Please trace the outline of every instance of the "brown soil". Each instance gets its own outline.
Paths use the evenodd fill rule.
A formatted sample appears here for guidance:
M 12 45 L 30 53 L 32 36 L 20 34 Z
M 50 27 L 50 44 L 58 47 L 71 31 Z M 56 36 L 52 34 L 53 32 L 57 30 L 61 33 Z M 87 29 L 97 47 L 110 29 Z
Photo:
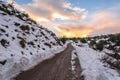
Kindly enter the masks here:
M 34 68 L 27 71 L 21 73 L 15 78 L 13 79 L 18 80 L 83 80 L 80 75 L 81 71 L 78 59 L 76 59 L 76 64 L 74 64 L 78 66 L 76 67 L 75 71 L 76 69 L 76 74 L 73 75 L 71 68 L 71 54 L 74 49 L 72 45 L 71 47 L 71 44 L 68 44 L 68 46 L 65 50 L 60 53 L 56 54 L 53 58 L 46 60 L 34 67 Z M 73 77 L 77 76 L 77 78 L 73 78 Z

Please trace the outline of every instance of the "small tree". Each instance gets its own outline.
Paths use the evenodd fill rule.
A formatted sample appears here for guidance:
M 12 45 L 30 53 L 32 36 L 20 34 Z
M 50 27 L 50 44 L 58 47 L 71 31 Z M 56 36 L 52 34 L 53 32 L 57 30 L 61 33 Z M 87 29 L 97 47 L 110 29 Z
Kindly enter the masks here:
M 96 49 L 102 51 L 104 47 L 104 42 L 101 40 L 100 42 L 96 44 Z
M 80 41 L 83 43 L 87 43 L 86 39 L 85 38 L 81 38 Z
M 96 43 L 96 41 L 95 40 L 91 40 L 89 44 L 90 47 L 93 47 Z

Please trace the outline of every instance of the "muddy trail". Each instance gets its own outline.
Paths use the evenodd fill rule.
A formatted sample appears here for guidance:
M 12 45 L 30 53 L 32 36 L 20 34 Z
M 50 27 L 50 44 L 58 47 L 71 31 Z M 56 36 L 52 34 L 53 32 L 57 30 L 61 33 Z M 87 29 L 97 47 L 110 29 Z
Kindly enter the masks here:
M 42 62 L 33 68 L 27 71 L 21 73 L 15 78 L 13 79 L 16 80 L 83 80 L 80 75 L 81 71 L 81 70 L 78 58 L 74 61 L 76 61 L 75 67 L 76 66 L 74 75 L 71 68 L 71 56 L 72 52 L 74 49 L 74 47 L 70 44 L 68 44 L 67 48 L 63 51 L 55 55 L 53 58 L 49 59 L 46 60 Z

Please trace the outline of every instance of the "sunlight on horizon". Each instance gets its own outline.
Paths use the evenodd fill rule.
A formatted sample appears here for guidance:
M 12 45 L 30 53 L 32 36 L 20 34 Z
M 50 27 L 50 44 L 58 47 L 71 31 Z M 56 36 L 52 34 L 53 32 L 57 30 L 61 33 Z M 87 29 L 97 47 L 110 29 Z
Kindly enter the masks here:
M 70 38 L 87 38 L 88 36 L 88 34 L 84 34 L 78 35 L 80 34 L 76 35 L 75 35 L 70 32 L 62 34 L 60 34 L 64 36 L 60 36 L 58 37 Z
M 89 36 L 86 34 L 84 34 L 80 37 L 85 38 Z
M 82 37 L 95 36 L 103 34 L 103 35 L 105 34 L 116 33 L 120 32 L 120 23 L 119 25 L 120 20 L 119 11 L 120 11 L 120 7 L 118 3 L 119 2 L 113 1 L 109 1 L 109 5 L 106 5 L 104 1 L 95 1 L 95 4 L 91 3 L 90 5 L 87 5 L 87 2 L 81 1 L 80 5 L 78 6 L 75 0 L 71 1 L 71 0 L 67 2 L 65 0 L 61 0 L 57 1 L 48 0 L 48 2 L 46 1 L 42 1 L 45 3 L 41 3 L 41 0 L 35 0 L 31 2 L 27 1 L 29 2 L 25 4 L 19 4 L 20 2 L 16 0 L 17 3 L 14 4 L 15 7 L 23 11 L 24 11 L 29 14 L 29 16 L 39 24 L 42 25 L 50 30 L 51 30 L 59 37 L 64 37 L 62 36 L 69 37 Z M 102 6 L 104 6 L 97 9 L 96 9 L 97 5 Z M 47 4 L 50 7 L 46 7 Z M 84 4 L 81 3 L 84 2 Z M 85 5 L 84 6 L 84 7 L 81 6 Z M 93 10 L 90 9 L 93 8 Z M 84 16 L 84 20 L 83 18 Z

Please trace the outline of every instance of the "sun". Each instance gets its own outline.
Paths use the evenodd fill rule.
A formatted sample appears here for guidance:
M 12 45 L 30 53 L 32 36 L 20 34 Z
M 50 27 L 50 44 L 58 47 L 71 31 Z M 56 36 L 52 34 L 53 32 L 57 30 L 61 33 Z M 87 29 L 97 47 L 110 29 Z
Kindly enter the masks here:
M 87 34 L 83 34 L 82 37 L 83 38 L 89 37 L 88 36 Z

